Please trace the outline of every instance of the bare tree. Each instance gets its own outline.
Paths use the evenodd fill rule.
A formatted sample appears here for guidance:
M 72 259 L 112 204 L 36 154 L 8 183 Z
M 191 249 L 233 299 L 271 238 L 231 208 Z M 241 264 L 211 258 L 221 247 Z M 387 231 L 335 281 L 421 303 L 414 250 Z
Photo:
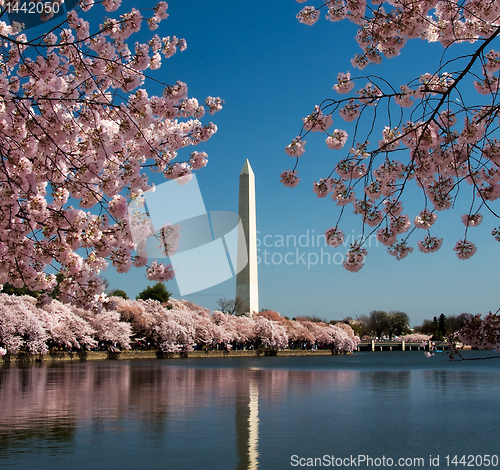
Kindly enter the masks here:
M 245 308 L 244 302 L 239 296 L 234 299 L 220 298 L 216 302 L 221 312 L 226 313 L 233 315 L 238 315 L 248 311 L 248 308 Z

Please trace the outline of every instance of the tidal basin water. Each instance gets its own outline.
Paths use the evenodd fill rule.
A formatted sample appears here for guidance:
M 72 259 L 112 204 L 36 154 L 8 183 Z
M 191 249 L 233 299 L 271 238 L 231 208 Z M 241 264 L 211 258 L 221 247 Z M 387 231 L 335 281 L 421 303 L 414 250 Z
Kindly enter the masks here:
M 283 358 L 277 357 L 56 363 L 25 366 L 0 366 L 0 469 L 179 469 L 230 470 L 303 468 L 310 461 L 321 467 L 354 468 L 353 461 L 361 468 L 386 468 L 392 459 L 393 466 L 412 468 L 462 468 L 461 457 L 474 456 L 474 467 L 485 468 L 484 456 L 500 455 L 500 360 L 450 362 L 444 352 L 428 360 L 422 352 L 363 352 L 345 356 Z M 493 458 L 489 467 L 500 467 L 500 463 Z M 469 357 L 485 354 L 471 351 Z M 458 457 L 456 466 L 451 463 L 454 456 Z

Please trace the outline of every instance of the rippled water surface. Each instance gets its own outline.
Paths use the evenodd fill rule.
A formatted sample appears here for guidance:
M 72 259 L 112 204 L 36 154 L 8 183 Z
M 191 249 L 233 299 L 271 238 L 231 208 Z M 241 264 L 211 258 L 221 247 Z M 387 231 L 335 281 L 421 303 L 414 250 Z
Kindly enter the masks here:
M 422 352 L 364 352 L 346 356 L 283 358 L 279 357 L 87 362 L 45 364 L 23 367 L 3 365 L 0 369 L 0 468 L 11 469 L 238 469 L 276 469 L 299 468 L 316 458 L 316 467 L 336 459 L 362 455 L 373 459 L 392 458 L 394 466 L 401 459 L 424 458 L 425 468 L 443 468 L 463 468 L 463 464 L 446 466 L 446 456 L 499 455 L 500 389 L 500 360 L 449 362 L 445 353 L 426 360 Z

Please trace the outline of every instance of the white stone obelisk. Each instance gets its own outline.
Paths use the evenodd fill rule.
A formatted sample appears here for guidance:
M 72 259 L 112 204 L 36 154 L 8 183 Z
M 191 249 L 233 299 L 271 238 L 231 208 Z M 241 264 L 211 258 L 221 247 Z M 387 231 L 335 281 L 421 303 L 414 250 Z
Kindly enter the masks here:
M 255 190 L 255 176 L 247 158 L 240 175 L 239 186 L 239 214 L 242 224 L 246 243 L 245 243 L 248 256 L 248 264 L 241 270 L 238 269 L 236 284 L 236 297 L 241 299 L 242 304 L 237 313 L 254 312 L 259 312 L 258 287 L 257 239 L 256 230 L 256 213 Z M 238 244 L 243 248 L 244 244 Z

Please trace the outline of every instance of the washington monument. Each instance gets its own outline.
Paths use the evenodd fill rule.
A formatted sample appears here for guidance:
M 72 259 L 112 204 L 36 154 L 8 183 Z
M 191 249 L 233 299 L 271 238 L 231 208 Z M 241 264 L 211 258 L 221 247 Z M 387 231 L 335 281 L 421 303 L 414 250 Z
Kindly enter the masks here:
M 256 223 L 255 182 L 255 175 L 247 159 L 240 174 L 239 187 L 239 216 L 241 220 L 243 228 L 243 234 L 237 234 L 239 238 L 244 235 L 246 242 L 246 248 L 248 255 L 248 264 L 237 274 L 236 287 L 236 298 L 242 299 L 241 306 L 237 313 L 254 312 L 259 312 L 258 287 L 257 246 Z

